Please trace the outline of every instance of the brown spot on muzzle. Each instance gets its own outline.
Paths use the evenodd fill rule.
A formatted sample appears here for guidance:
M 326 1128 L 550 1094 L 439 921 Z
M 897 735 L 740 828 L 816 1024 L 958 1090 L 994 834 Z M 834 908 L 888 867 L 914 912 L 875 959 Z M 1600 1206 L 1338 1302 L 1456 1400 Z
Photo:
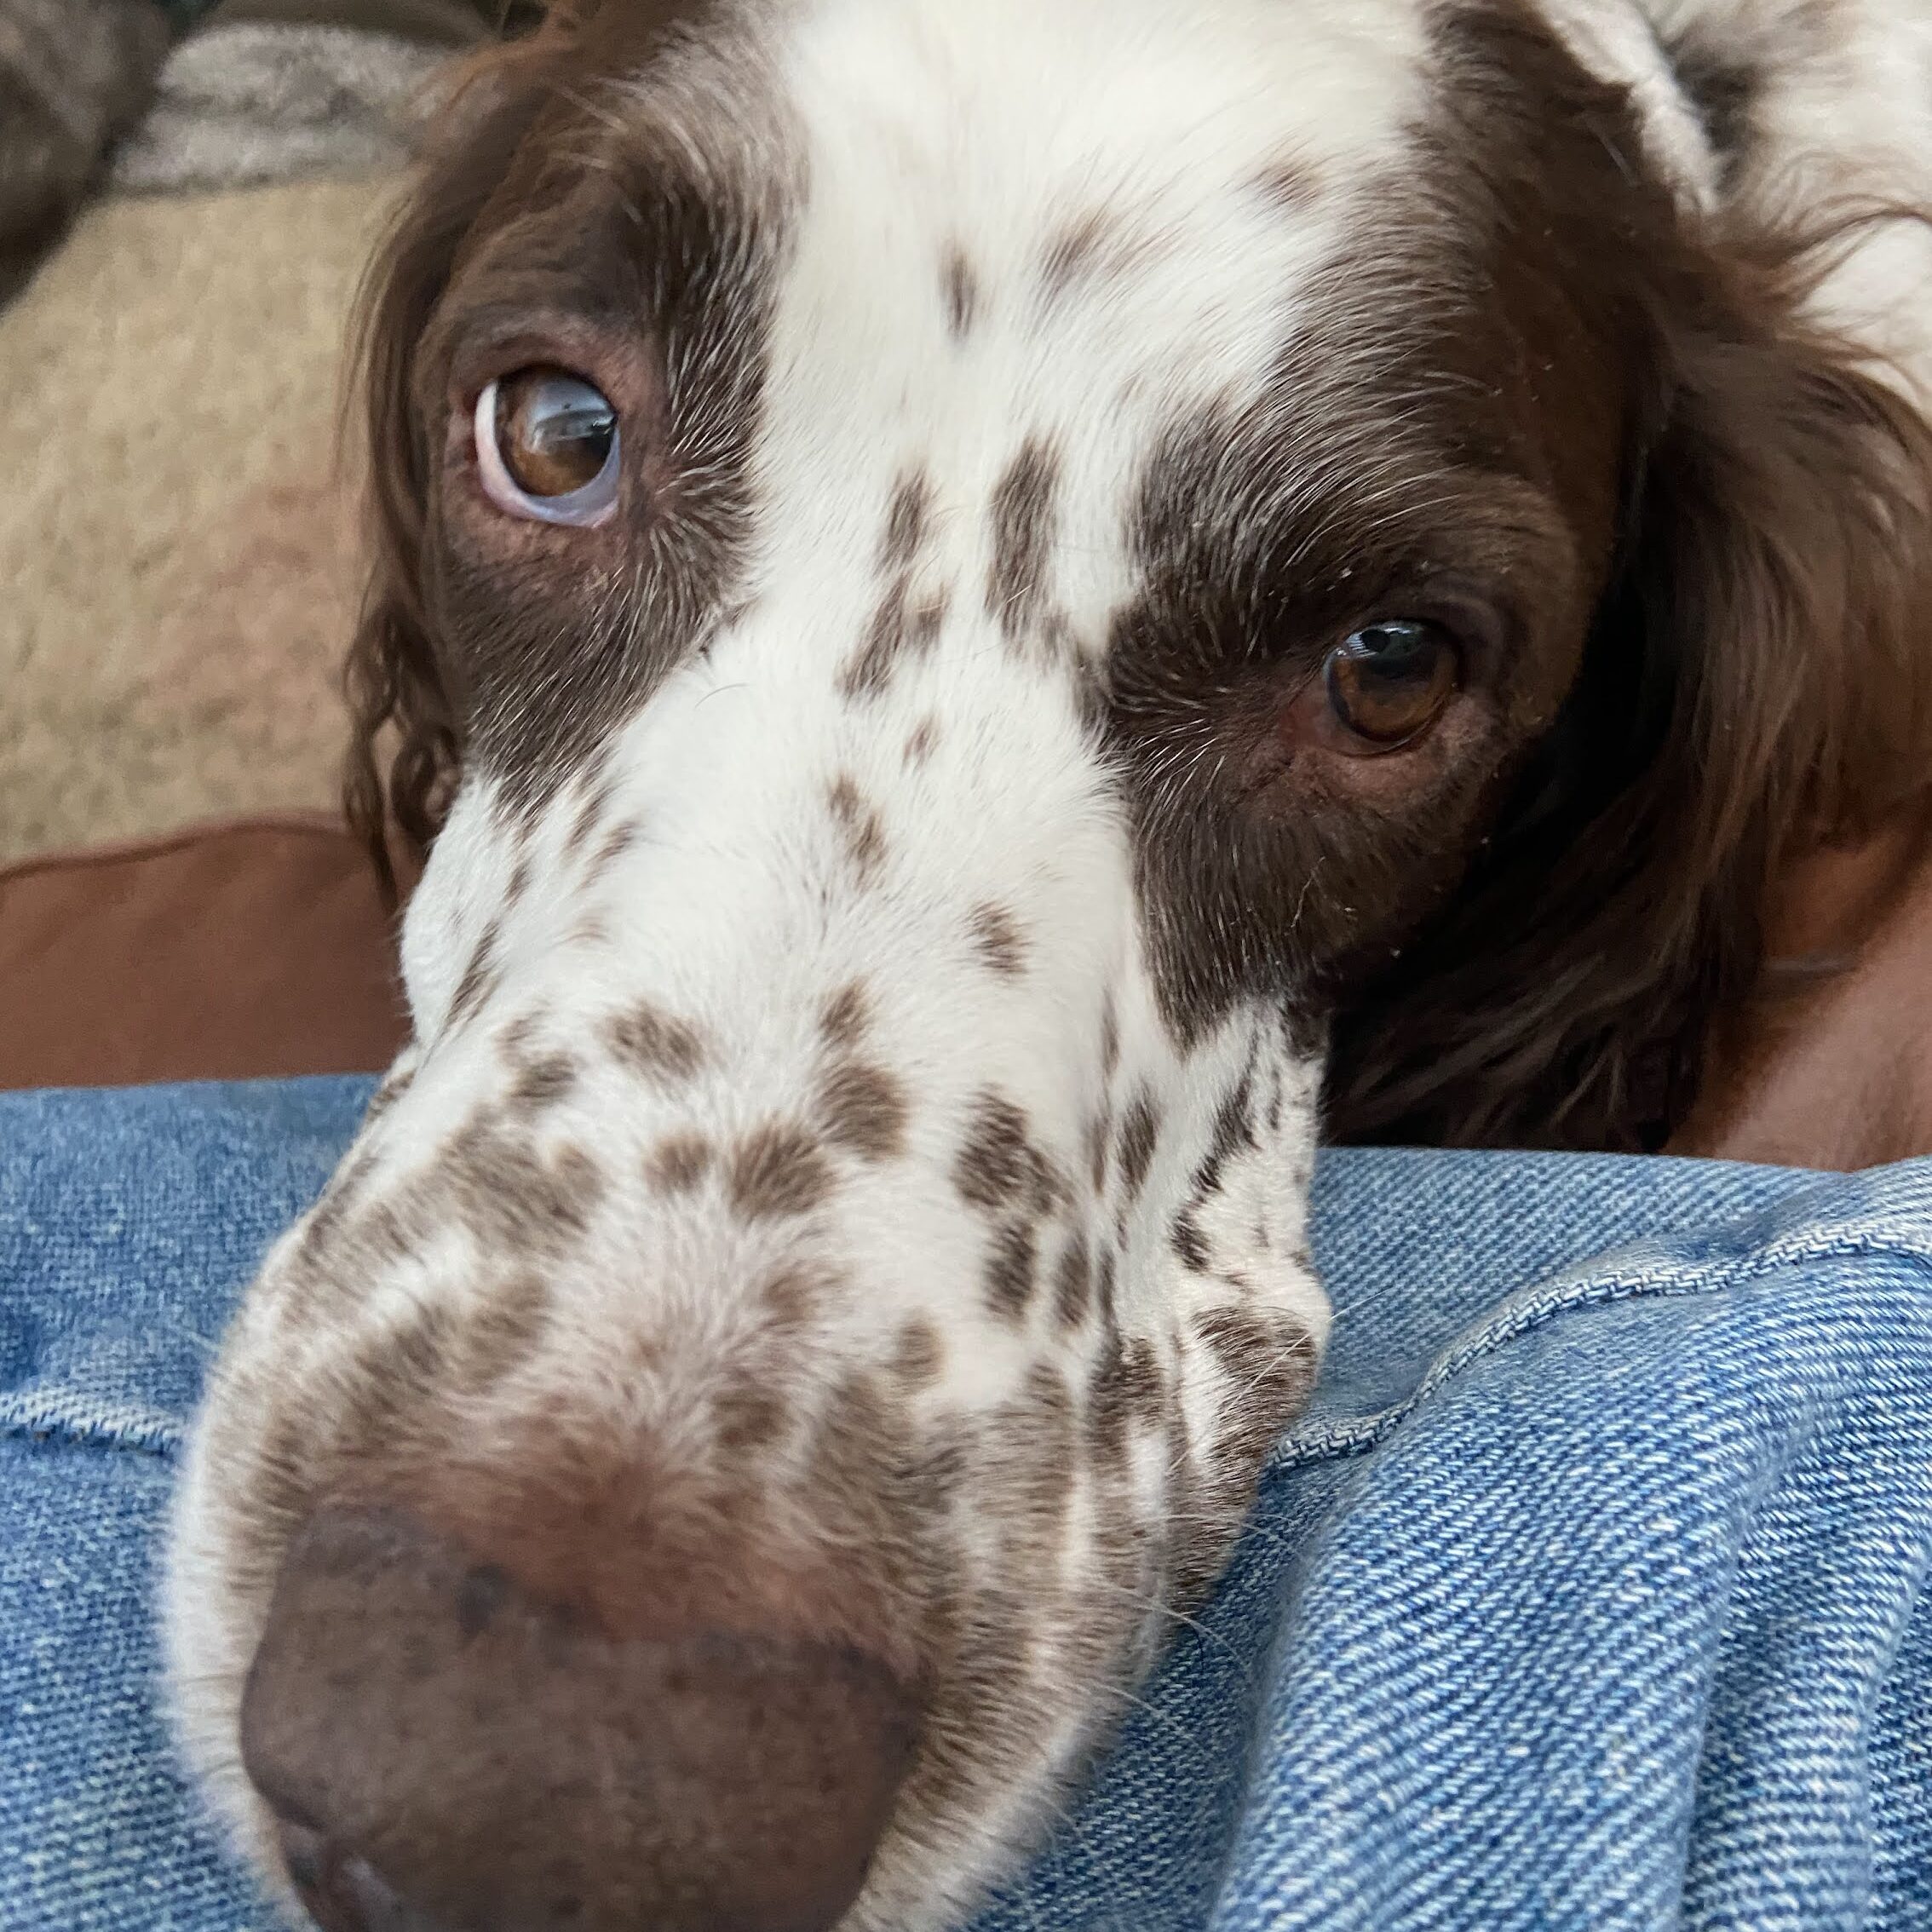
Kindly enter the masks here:
M 808 1630 L 728 1626 L 670 1614 L 613 1627 L 580 1600 L 533 1590 L 504 1567 L 399 1513 L 338 1510 L 314 1516 L 297 1536 L 281 1573 L 242 1703 L 241 1745 L 247 1775 L 276 1815 L 290 1874 L 325 1932 L 434 1925 L 441 1932 L 572 1927 L 575 1932 L 830 1932 L 858 1894 L 916 1745 L 917 1695 L 871 1651 Z
M 842 1061 L 831 1067 L 822 1081 L 819 1095 L 819 1114 L 830 1140 L 868 1161 L 884 1161 L 903 1152 L 909 1107 L 900 1084 L 882 1068 L 857 1061 Z
M 1022 641 L 1038 621 L 1044 607 L 1059 472 L 1058 460 L 1046 444 L 1036 440 L 1026 444 L 995 488 L 992 508 L 992 558 L 987 588 L 987 612 L 998 621 L 1009 643 Z
M 700 1070 L 706 1058 L 703 1040 L 693 1026 L 647 1002 L 642 1002 L 610 1021 L 606 1031 L 612 1050 L 626 1069 L 657 1079 L 684 1080 Z
M 923 474 L 911 473 L 902 478 L 895 489 L 888 513 L 886 532 L 881 548 L 881 563 L 889 570 L 903 570 L 915 560 L 924 540 L 929 509 L 930 482 Z
M 1066 1183 L 1053 1159 L 1033 1142 L 1026 1114 L 1006 1097 L 989 1091 L 977 1099 L 954 1168 L 954 1182 L 963 1199 L 974 1206 L 990 1212 L 1015 1209 L 1038 1215 L 1046 1212 L 1066 1198 Z
M 995 972 L 1006 975 L 1017 975 L 1024 967 L 1026 953 L 1026 940 L 1018 921 L 1009 910 L 990 902 L 975 906 L 969 919 L 974 941 L 986 964 Z
M 820 1012 L 820 1029 L 825 1040 L 833 1046 L 848 1049 L 856 1047 L 870 1025 L 870 1003 L 864 983 L 855 980 L 848 982 L 828 998 Z
M 950 332 L 955 340 L 962 340 L 970 333 L 980 309 L 981 297 L 979 279 L 963 250 L 955 243 L 946 250 L 942 259 L 940 277 Z
M 688 1193 L 699 1186 L 710 1169 L 714 1153 L 710 1144 L 701 1135 L 684 1133 L 668 1136 L 658 1144 L 649 1159 L 647 1169 L 647 1178 L 658 1191 L 669 1195 Z
M 868 802 L 853 778 L 842 773 L 827 788 L 827 804 L 842 841 L 848 861 L 860 881 L 868 883 L 876 880 L 888 854 L 883 819 L 876 808 Z
M 804 1215 L 820 1205 L 831 1193 L 834 1173 L 815 1136 L 795 1124 L 774 1121 L 748 1134 L 733 1152 L 727 1176 L 732 1205 L 745 1218 L 753 1220 Z

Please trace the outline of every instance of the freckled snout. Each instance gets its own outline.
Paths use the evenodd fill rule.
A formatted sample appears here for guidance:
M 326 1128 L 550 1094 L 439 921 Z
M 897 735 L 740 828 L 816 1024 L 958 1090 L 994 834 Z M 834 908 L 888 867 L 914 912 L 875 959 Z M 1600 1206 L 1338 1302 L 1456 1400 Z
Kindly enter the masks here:
M 340 1510 L 313 1517 L 290 1547 L 244 1693 L 240 1734 L 247 1776 L 274 1814 L 285 1861 L 307 1908 L 328 1932 L 826 1932 L 857 1896 L 913 1750 L 914 1700 L 882 1662 L 848 1646 L 686 1624 L 612 1635 L 580 1606 L 543 1600 L 490 1565 L 400 1514 Z

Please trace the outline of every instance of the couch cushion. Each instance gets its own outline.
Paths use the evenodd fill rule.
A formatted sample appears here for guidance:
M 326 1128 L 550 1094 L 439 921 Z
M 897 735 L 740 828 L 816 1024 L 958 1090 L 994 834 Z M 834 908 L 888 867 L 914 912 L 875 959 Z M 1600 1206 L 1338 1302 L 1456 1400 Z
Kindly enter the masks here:
M 153 840 L 38 858 L 0 871 L 0 1087 L 108 1085 L 197 1078 L 227 1079 L 379 1069 L 393 1058 L 408 1031 L 396 975 L 393 928 L 364 852 L 339 822 L 323 816 L 284 815 L 224 822 Z

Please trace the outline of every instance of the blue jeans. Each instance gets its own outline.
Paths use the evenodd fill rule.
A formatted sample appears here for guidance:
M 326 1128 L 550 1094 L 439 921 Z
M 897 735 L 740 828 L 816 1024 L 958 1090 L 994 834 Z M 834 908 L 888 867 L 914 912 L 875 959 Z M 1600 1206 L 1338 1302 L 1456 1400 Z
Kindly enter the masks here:
M 1318 1402 L 1274 1455 L 1251 1529 L 1213 1606 L 1177 1640 L 1077 1814 L 978 1932 L 1168 1932 L 1166 1929 L 1932 1926 L 1932 1163 L 1845 1180 L 1658 1160 L 1355 1153 L 1328 1156 L 1318 1177 L 1317 1249 L 1338 1315 Z M 355 1125 L 367 1083 L 0 1097 L 0 1928 L 14 1932 L 233 1932 L 268 1920 L 175 1776 L 157 1716 L 151 1618 L 158 1522 L 208 1348 L 266 1240 L 315 1193 Z

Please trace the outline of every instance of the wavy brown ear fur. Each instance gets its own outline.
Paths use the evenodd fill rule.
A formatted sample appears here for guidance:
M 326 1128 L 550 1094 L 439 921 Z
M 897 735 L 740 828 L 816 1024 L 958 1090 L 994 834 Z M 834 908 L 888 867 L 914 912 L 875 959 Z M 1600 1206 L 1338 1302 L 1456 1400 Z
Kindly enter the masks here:
M 1829 235 L 1767 241 L 1695 239 L 1660 269 L 1651 302 L 1658 364 L 1648 417 L 1633 438 L 1622 566 L 1602 602 L 1579 684 L 1453 905 L 1340 1021 L 1328 1101 L 1331 1132 L 1343 1139 L 1636 1149 L 1659 1146 L 1693 1100 L 1711 1013 L 1750 985 L 1759 963 L 1758 912 L 1768 876 L 1808 843 L 1860 828 L 1927 781 L 1932 721 L 1932 430 L 1891 378 L 1811 315 L 1818 282 L 1878 216 L 1837 221 Z

